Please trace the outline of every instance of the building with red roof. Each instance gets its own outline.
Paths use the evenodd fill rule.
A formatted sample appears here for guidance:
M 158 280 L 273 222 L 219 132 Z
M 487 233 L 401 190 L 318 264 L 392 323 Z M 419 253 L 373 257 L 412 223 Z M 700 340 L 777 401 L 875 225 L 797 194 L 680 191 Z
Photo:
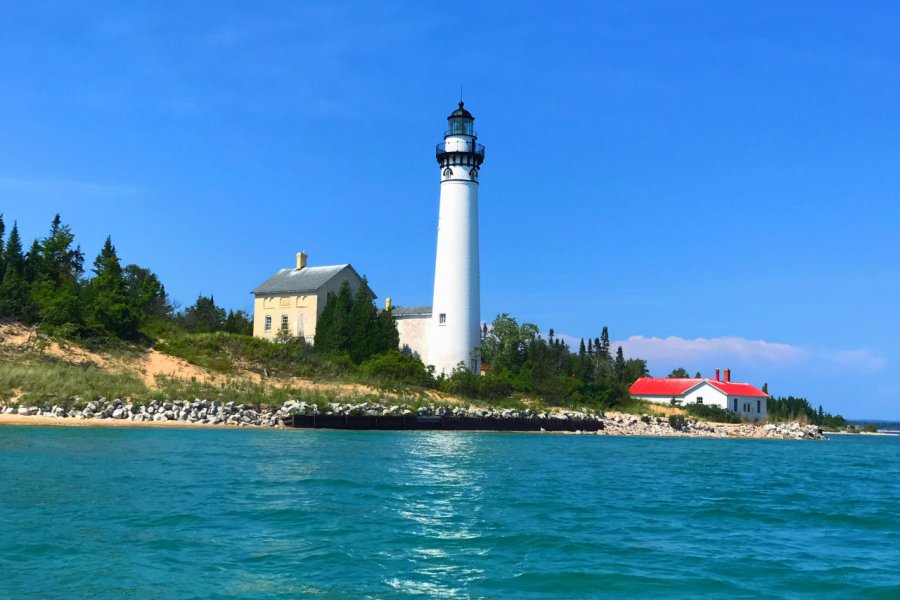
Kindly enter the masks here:
M 731 369 L 724 369 L 724 378 L 720 380 L 717 368 L 715 379 L 699 378 L 657 378 L 645 377 L 637 379 L 628 391 L 632 397 L 658 403 L 675 404 L 700 404 L 715 405 L 752 420 L 766 419 L 767 413 L 766 399 L 769 395 L 750 384 L 731 381 Z

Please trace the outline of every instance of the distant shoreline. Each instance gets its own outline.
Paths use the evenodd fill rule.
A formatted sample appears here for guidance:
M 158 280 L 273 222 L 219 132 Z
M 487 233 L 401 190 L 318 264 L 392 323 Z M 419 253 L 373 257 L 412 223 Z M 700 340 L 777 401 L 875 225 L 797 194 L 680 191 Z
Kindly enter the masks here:
M 681 429 L 674 429 L 666 419 L 640 417 L 625 413 L 607 413 L 593 417 L 603 424 L 599 431 L 524 431 L 520 433 L 532 433 L 590 435 L 625 437 L 651 437 L 720 439 L 827 440 L 826 436 L 816 427 L 797 423 L 771 424 L 766 425 L 710 423 L 688 420 Z M 281 424 L 274 426 L 249 423 L 220 422 L 216 423 L 175 420 L 145 420 L 137 421 L 128 419 L 20 414 L 2 413 L 0 417 L 0 426 L 95 427 L 130 428 L 193 429 L 291 429 L 300 430 L 306 428 L 295 428 Z

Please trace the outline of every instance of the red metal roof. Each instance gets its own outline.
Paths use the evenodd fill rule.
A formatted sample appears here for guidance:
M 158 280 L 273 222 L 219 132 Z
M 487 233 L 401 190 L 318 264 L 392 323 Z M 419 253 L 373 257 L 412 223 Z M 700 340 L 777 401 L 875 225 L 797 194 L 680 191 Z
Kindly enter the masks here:
M 646 377 L 636 380 L 628 392 L 633 395 L 681 396 L 704 381 L 728 395 L 735 395 L 751 397 L 767 397 L 767 394 L 747 383 L 727 382 L 707 379 L 687 378 L 652 378 Z

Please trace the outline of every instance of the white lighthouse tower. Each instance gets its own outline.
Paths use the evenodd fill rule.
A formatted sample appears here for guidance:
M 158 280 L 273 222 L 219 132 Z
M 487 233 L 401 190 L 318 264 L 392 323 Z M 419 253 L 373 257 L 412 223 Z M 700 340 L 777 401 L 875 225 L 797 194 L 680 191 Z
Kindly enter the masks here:
M 434 365 L 437 373 L 449 374 L 461 363 L 474 372 L 480 370 L 480 358 L 476 349 L 480 344 L 480 287 L 478 209 L 478 179 L 479 169 L 484 159 L 484 147 L 477 143 L 477 136 L 473 128 L 474 118 L 460 100 L 458 109 L 450 113 L 443 143 L 437 145 L 436 155 L 441 171 L 441 186 L 434 291 L 428 346 L 428 364 Z

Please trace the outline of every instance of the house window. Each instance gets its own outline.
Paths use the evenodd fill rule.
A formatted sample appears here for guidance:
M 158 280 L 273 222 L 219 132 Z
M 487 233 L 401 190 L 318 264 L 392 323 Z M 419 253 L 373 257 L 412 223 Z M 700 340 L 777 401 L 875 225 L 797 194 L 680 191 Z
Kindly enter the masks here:
M 696 402 L 698 404 L 703 404 L 703 397 L 697 397 Z
M 734 412 L 738 412 L 738 401 L 735 397 L 735 399 L 733 399 L 733 410 Z
M 439 316 L 439 325 L 445 325 L 446 323 L 446 313 L 440 313 Z
M 266 332 L 270 332 L 272 328 L 272 317 L 271 315 L 267 315 L 265 316 L 264 325 L 264 329 Z
M 288 331 L 289 321 L 288 315 L 285 314 L 281 316 L 281 329 L 284 331 Z
M 756 412 L 759 413 L 761 412 L 761 401 L 759 400 L 757 400 L 757 407 Z

